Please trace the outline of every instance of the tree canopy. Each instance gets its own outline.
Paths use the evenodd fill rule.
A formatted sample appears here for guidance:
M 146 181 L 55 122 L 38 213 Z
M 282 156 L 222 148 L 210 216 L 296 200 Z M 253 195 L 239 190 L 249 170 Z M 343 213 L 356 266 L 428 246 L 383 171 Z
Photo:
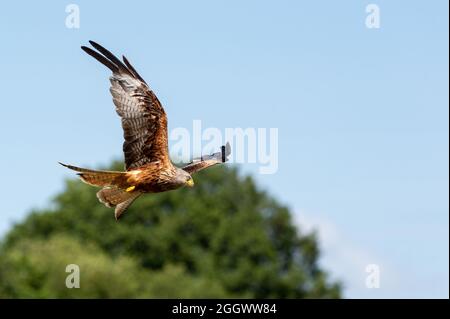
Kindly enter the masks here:
M 25 298 L 217 298 L 225 297 L 250 298 L 339 298 L 341 291 L 340 283 L 331 281 L 318 264 L 319 251 L 315 233 L 303 233 L 292 221 L 290 211 L 265 192 L 258 188 L 251 177 L 241 175 L 236 169 L 220 166 L 199 173 L 195 176 L 196 184 L 194 188 L 141 196 L 129 209 L 120 222 L 114 219 L 112 210 L 98 203 L 95 193 L 96 189 L 77 180 L 67 180 L 64 191 L 56 196 L 49 208 L 32 211 L 24 221 L 17 224 L 4 237 L 0 249 L 0 297 Z M 67 264 L 77 264 L 80 269 L 80 288 L 68 289 L 65 284 Z M 114 163 L 111 168 L 118 169 L 119 163 Z

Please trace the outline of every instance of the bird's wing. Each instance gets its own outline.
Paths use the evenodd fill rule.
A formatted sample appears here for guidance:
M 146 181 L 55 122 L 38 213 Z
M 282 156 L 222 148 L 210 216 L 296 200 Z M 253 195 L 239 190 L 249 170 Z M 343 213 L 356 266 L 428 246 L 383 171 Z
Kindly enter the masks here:
M 109 68 L 113 73 L 110 79 L 111 85 L 110 89 L 117 112 L 121 119 L 124 136 L 123 150 L 125 158 L 125 166 L 126 170 L 135 169 L 145 164 L 152 162 L 160 161 L 165 164 L 170 161 L 168 153 L 167 128 L 167 118 L 164 109 L 156 96 L 143 79 L 123 55 L 123 63 L 110 52 L 95 42 L 89 41 L 90 43 L 97 51 L 84 46 L 81 47 L 84 51 Z
M 200 157 L 195 159 L 190 163 L 181 168 L 190 174 L 192 174 L 199 171 L 214 165 L 222 163 L 228 161 L 228 157 L 231 153 L 231 148 L 229 143 L 225 144 L 227 145 L 221 147 L 221 151 L 213 154 Z

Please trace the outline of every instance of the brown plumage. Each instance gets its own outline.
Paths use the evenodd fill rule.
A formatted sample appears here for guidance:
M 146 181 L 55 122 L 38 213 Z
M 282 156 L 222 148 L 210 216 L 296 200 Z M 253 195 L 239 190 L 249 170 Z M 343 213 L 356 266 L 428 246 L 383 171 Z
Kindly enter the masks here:
M 117 220 L 134 200 L 144 193 L 155 193 L 176 189 L 185 185 L 193 186 L 192 174 L 200 170 L 216 164 L 225 162 L 230 152 L 229 144 L 223 146 L 220 152 L 197 159 L 181 169 L 174 166 L 171 161 L 168 154 L 167 116 L 159 100 L 143 79 L 124 56 L 122 62 L 110 52 L 95 42 L 89 41 L 96 51 L 88 47 L 82 46 L 81 48 L 112 71 L 110 91 L 112 95 L 116 110 L 121 119 L 124 136 L 123 150 L 125 159 L 125 172 L 91 170 L 60 163 L 65 167 L 77 171 L 82 181 L 90 185 L 103 187 L 97 194 L 98 200 L 108 207 L 115 207 L 115 216 Z

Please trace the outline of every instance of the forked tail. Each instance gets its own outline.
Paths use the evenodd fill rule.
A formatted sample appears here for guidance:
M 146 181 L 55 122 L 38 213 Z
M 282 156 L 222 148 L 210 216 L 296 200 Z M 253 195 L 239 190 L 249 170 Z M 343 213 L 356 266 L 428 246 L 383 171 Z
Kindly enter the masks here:
M 82 181 L 90 185 L 103 187 L 104 188 L 97 192 L 97 196 L 100 202 L 104 204 L 108 207 L 115 207 L 115 218 L 119 219 L 120 217 L 137 197 L 141 196 L 141 192 L 134 190 L 134 187 L 129 185 L 127 172 L 107 171 L 101 171 L 86 169 L 61 163 L 59 164 L 77 172 Z
M 127 185 L 127 177 L 126 172 L 109 171 L 100 171 L 87 169 L 74 166 L 66 164 L 60 163 L 61 165 L 77 172 L 83 182 L 93 186 L 114 186 L 120 188 L 126 188 L 130 185 Z

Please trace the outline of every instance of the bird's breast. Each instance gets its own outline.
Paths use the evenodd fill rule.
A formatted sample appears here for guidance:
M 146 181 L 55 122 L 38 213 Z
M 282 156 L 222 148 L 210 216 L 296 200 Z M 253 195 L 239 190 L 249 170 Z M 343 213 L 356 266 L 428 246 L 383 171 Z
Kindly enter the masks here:
M 144 169 L 129 172 L 127 181 L 131 186 L 135 186 L 135 189 L 139 191 L 149 193 L 153 193 L 162 192 L 175 189 L 181 187 L 176 181 L 173 174 L 172 175 L 172 170 L 166 169 L 161 169 L 156 166 L 151 166 Z

